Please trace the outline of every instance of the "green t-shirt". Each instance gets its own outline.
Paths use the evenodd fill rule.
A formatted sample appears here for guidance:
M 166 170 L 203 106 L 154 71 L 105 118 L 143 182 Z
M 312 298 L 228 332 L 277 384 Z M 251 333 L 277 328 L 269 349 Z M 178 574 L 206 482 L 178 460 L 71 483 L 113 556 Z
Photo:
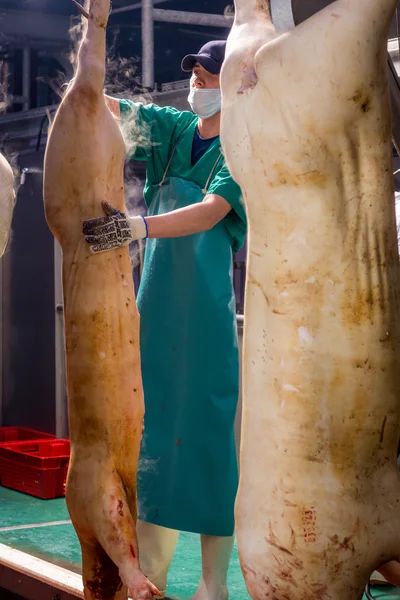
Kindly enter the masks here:
M 135 160 L 147 161 L 146 180 L 144 195 L 146 205 L 150 205 L 153 194 L 153 186 L 161 182 L 171 157 L 175 149 L 167 175 L 169 177 L 178 177 L 199 185 L 203 190 L 207 185 L 207 193 L 220 195 L 233 207 L 224 220 L 224 224 L 231 238 L 233 252 L 237 252 L 243 245 L 247 230 L 247 223 L 245 209 L 240 188 L 232 178 L 225 163 L 220 143 L 220 137 L 216 138 L 206 152 L 194 166 L 191 161 L 193 140 L 198 120 L 196 115 L 188 111 L 180 111 L 171 107 L 159 107 L 153 104 L 145 105 L 127 100 L 120 100 L 122 127 L 127 145 L 128 156 Z

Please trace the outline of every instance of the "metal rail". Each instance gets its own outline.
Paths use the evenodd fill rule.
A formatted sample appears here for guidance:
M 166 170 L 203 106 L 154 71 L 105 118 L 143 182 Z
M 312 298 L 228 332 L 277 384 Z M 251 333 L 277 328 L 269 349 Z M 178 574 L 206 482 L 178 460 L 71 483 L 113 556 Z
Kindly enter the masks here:
M 171 10 L 155 9 L 153 0 L 142 0 L 142 83 L 144 88 L 149 89 L 153 89 L 155 84 L 154 75 L 154 22 L 159 22 L 223 28 L 230 28 L 234 18 L 222 15 Z M 135 4 L 124 8 L 124 12 L 137 8 L 137 4 Z M 121 12 L 120 8 L 112 12 Z
M 233 22 L 233 17 L 230 17 L 222 15 L 190 12 L 173 10 L 153 9 L 153 15 L 154 21 L 201 26 L 213 27 L 230 28 Z
M 270 5 L 271 17 L 276 30 L 279 32 L 294 28 L 295 25 L 294 21 L 294 17 L 292 7 L 292 0 L 271 0 Z
M 142 8 L 142 2 L 137 2 L 134 4 L 120 7 L 112 10 L 111 13 L 112 15 L 121 13 L 128 12 Z M 170 0 L 153 0 L 153 5 L 164 3 Z
M 153 0 L 142 0 L 142 84 L 144 88 L 153 89 L 155 81 L 154 80 L 154 15 Z

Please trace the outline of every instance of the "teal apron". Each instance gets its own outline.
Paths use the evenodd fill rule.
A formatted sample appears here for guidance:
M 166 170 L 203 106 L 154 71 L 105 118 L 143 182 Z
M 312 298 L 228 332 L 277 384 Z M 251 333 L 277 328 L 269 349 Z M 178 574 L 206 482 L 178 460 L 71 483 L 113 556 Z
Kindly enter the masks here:
M 234 433 L 234 425 L 239 389 L 239 373 L 235 302 L 232 279 L 233 269 L 231 242 L 224 225 L 221 221 L 212 230 L 181 238 L 147 240 L 143 272 L 138 295 L 138 305 L 141 317 L 141 356 L 145 403 L 145 426 L 138 472 L 138 496 L 139 518 L 144 521 L 177 530 L 216 536 L 231 536 L 234 531 L 234 503 L 237 490 L 238 478 Z M 155 187 L 148 215 L 157 215 L 202 202 L 221 156 L 214 166 L 204 190 L 194 183 L 175 177 L 167 177 L 173 152 L 162 181 Z
M 400 589 L 393 586 L 387 585 L 377 585 L 371 586 L 370 593 L 371 597 L 378 600 L 400 600 Z M 364 593 L 363 600 L 367 600 L 367 597 Z

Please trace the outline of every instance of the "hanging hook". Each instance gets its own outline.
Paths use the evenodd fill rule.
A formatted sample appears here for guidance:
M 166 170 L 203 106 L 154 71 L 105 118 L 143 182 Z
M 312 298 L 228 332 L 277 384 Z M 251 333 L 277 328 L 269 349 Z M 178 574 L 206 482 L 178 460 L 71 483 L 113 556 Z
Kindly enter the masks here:
M 83 6 L 76 0 L 72 0 L 72 1 L 75 5 L 80 13 L 87 19 L 89 19 L 89 14 Z M 113 5 L 112 0 L 110 0 L 110 5 L 109 14 L 111 14 Z
M 75 5 L 82 16 L 83 16 L 87 19 L 89 19 L 89 14 L 81 4 L 76 0 L 72 0 L 72 1 Z

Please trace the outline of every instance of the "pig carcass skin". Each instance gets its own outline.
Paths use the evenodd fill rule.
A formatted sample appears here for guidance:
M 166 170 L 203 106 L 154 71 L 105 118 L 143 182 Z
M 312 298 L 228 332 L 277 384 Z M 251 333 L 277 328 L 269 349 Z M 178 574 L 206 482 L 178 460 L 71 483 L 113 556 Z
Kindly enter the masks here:
M 391 121 L 386 71 L 387 39 L 396 0 L 337 0 L 291 31 L 278 35 L 271 24 L 267 0 L 236 0 L 235 22 L 228 40 L 226 61 L 222 73 L 222 143 L 231 173 L 243 190 L 249 221 L 249 247 L 244 339 L 244 396 L 240 483 L 236 507 L 236 529 L 240 559 L 248 590 L 253 600 L 359 600 L 372 570 L 400 554 L 400 488 L 396 457 L 399 435 L 400 359 L 399 351 L 400 283 L 395 217 L 391 152 Z
M 10 165 L 4 156 L 0 153 L 0 258 L 4 254 L 9 238 L 11 229 L 11 225 L 16 196 L 15 189 L 15 180 L 13 171 Z
M 110 0 L 92 0 L 87 6 L 89 21 L 79 50 L 77 73 L 60 106 L 52 126 L 45 159 L 44 192 L 46 217 L 50 228 L 62 247 L 63 257 L 63 279 L 71 454 L 66 495 L 68 509 L 81 545 L 85 600 L 126 600 L 129 590 L 134 600 L 151 600 L 158 592 L 141 571 L 136 533 L 136 476 L 144 408 L 139 351 L 139 317 L 136 305 L 128 247 L 92 256 L 82 233 L 82 221 L 103 214 L 101 202 L 106 201 L 124 211 L 123 173 L 125 146 L 119 127 L 106 106 L 103 94 L 105 71 L 105 33 L 110 4 Z

